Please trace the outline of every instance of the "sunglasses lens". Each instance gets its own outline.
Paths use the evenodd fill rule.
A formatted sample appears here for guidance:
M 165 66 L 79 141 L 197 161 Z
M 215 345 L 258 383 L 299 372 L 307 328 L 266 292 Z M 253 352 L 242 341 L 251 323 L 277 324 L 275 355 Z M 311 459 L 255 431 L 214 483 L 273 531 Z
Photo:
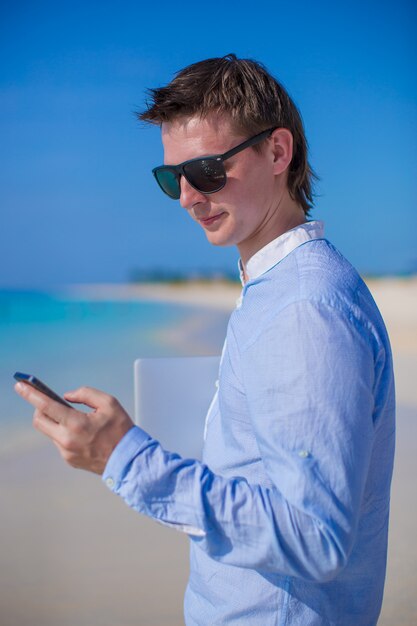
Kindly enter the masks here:
M 179 179 L 175 173 L 171 170 L 161 168 L 154 170 L 154 175 L 159 185 L 163 192 L 173 199 L 180 199 L 180 190 Z
M 198 190 L 204 193 L 212 193 L 221 189 L 226 185 L 226 175 L 223 164 L 222 162 L 215 159 L 200 159 L 198 160 L 192 161 L 184 165 L 184 172 L 186 177 L 190 184 Z

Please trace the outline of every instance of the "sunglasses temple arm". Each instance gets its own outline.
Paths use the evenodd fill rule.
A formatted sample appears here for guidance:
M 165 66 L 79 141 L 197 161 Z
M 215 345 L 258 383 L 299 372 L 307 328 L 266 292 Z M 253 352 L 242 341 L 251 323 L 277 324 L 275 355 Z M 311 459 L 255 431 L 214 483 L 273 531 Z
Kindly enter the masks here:
M 230 150 L 222 155 L 222 160 L 226 160 L 230 158 L 241 151 L 251 146 L 256 144 L 270 136 L 275 129 L 276 128 L 270 128 L 249 139 L 235 147 Z

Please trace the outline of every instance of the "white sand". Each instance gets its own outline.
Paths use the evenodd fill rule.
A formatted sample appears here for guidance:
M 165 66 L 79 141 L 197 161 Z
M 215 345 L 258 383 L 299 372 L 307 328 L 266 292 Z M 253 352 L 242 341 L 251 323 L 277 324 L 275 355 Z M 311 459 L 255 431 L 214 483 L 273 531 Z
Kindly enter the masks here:
M 187 538 L 138 515 L 104 487 L 98 477 L 66 467 L 52 444 L 35 433 L 27 435 L 19 453 L 11 450 L 0 459 L 0 496 L 2 504 L 0 546 L 0 626 L 169 626 L 182 624 L 182 601 L 188 567 Z M 417 386 L 414 382 L 417 372 L 417 280 L 370 281 L 370 288 L 385 318 L 392 340 L 397 377 L 399 413 L 396 463 L 392 494 L 392 510 L 387 584 L 380 626 L 411 626 L 417 623 L 417 544 L 415 537 L 417 526 L 417 508 L 415 495 L 417 420 Z M 240 293 L 239 286 L 222 285 L 204 285 L 119 287 L 107 286 L 94 289 L 96 298 L 145 298 L 184 303 L 230 311 Z M 191 354 L 210 350 L 210 337 L 199 326 L 182 330 L 180 341 L 190 332 L 197 343 L 186 345 Z M 218 351 L 219 337 L 212 340 L 212 352 Z M 73 292 L 84 291 L 91 297 L 92 288 L 82 287 Z M 179 341 L 177 332 L 170 340 Z
M 417 473 L 417 277 L 407 279 L 389 279 L 369 281 L 368 285 L 381 311 L 388 329 L 392 345 L 396 380 L 397 410 L 397 433 L 396 454 L 392 487 L 388 566 L 383 607 L 378 626 L 413 626 L 417 624 L 417 542 L 415 538 L 417 530 L 417 503 L 415 482 Z
M 225 281 L 212 281 L 207 283 L 200 281 L 188 281 L 190 282 L 168 283 L 116 284 L 80 285 L 74 285 L 61 290 L 65 297 L 78 297 L 84 295 L 90 299 L 103 300 L 134 300 L 132 299 L 169 302 L 216 309 L 229 312 L 234 308 L 236 301 L 240 294 L 241 288 L 239 284 Z

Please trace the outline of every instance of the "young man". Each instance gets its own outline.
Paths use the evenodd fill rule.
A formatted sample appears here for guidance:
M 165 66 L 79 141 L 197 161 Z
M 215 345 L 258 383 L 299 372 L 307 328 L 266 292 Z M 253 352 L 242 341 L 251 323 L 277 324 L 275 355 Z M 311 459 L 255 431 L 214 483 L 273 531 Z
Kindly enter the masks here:
M 191 542 L 191 571 L 185 599 L 185 618 L 187 625 L 376 625 L 381 606 L 386 563 L 389 497 L 394 447 L 394 385 L 390 347 L 384 324 L 371 295 L 356 271 L 325 238 L 322 223 L 305 221 L 312 202 L 311 177 L 303 128 L 298 111 L 284 89 L 260 64 L 230 56 L 195 63 L 181 71 L 167 87 L 152 90 L 152 103 L 140 118 L 161 126 L 166 164 L 152 170 L 162 190 L 182 204 L 213 244 L 238 246 L 243 287 L 241 302 L 231 316 L 220 365 L 219 386 L 207 416 L 203 463 L 170 454 L 133 422 L 114 398 L 88 387 L 65 395 L 66 399 L 95 408 L 93 415 L 66 408 L 23 386 L 18 391 L 35 406 L 34 426 L 52 438 L 69 464 L 102 474 L 105 483 L 136 510 L 189 534 Z

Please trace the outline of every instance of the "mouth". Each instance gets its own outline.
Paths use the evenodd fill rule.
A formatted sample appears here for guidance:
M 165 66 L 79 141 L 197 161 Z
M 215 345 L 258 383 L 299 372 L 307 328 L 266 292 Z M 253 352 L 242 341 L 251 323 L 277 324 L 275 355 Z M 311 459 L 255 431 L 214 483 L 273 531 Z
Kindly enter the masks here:
M 225 214 L 225 212 L 221 212 L 213 216 L 206 218 L 199 218 L 198 220 L 201 225 L 205 227 L 209 226 L 215 223 L 221 219 Z

